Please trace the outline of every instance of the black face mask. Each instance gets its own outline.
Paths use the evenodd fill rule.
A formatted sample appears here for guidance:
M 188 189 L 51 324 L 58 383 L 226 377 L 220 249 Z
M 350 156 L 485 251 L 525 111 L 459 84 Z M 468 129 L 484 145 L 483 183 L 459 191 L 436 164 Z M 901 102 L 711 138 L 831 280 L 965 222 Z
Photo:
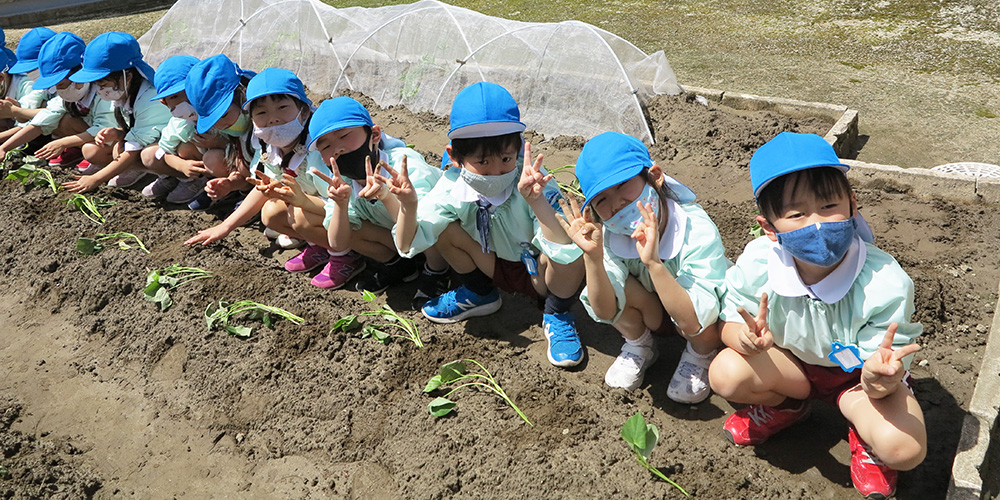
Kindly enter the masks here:
M 336 159 L 337 166 L 342 176 L 358 181 L 363 181 L 366 177 L 365 158 L 370 158 L 372 168 L 376 169 L 380 158 L 379 153 L 377 148 L 373 150 L 369 149 L 372 130 L 368 128 L 365 142 L 357 149 L 351 152 L 342 154 Z

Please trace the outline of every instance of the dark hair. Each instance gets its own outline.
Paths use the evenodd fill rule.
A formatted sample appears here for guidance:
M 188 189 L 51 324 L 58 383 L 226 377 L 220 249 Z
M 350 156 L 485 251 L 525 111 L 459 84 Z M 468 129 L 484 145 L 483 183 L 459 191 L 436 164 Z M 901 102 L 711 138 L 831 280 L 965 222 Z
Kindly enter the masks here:
M 843 172 L 837 168 L 824 166 L 804 169 L 780 176 L 769 183 L 761 190 L 757 198 L 757 204 L 762 215 L 769 221 L 780 216 L 784 208 L 783 195 L 787 184 L 791 186 L 792 192 L 807 191 L 822 200 L 830 200 L 840 196 L 850 195 L 852 191 L 849 182 Z
M 679 201 L 678 196 L 673 192 L 665 181 L 661 183 L 659 187 L 657 187 L 648 167 L 641 170 L 637 175 L 643 179 L 646 184 L 653 187 L 656 191 L 658 196 L 659 210 L 659 214 L 668 214 L 667 198 L 675 201 Z M 590 215 L 594 221 L 599 223 L 603 221 L 596 211 L 592 207 L 589 203 L 585 209 L 590 211 Z M 664 174 L 661 172 L 661 180 Z
M 452 151 L 450 155 L 452 159 L 460 164 L 468 157 L 472 157 L 476 155 L 480 157 L 493 156 L 500 156 L 508 149 L 512 147 L 520 149 L 521 143 L 521 135 L 518 131 L 509 134 L 494 136 L 472 138 L 454 139 L 451 141 Z
M 115 107 L 114 112 L 116 121 L 120 128 L 127 134 L 135 124 L 135 117 L 134 108 L 135 102 L 138 96 L 140 86 L 145 78 L 136 68 L 129 68 L 124 71 L 132 76 L 131 80 L 126 91 L 129 99 L 129 107 L 133 109 L 133 113 L 131 113 L 127 123 L 124 114 L 119 107 Z M 124 77 L 120 78 L 116 76 L 110 77 L 116 82 L 115 87 L 120 83 L 124 84 Z
M 309 105 L 295 97 L 289 94 L 271 94 L 252 100 L 247 110 L 252 116 L 253 110 L 258 102 L 266 98 L 270 100 L 276 100 L 283 97 L 293 100 L 301 112 L 309 109 Z M 292 147 L 300 144 L 304 146 L 307 142 L 309 121 L 312 117 L 311 114 L 304 124 L 304 128 L 295 141 Z M 286 154 L 282 159 L 281 166 L 282 170 L 287 170 L 294 154 Z M 259 144 L 263 150 L 263 142 L 258 139 Z

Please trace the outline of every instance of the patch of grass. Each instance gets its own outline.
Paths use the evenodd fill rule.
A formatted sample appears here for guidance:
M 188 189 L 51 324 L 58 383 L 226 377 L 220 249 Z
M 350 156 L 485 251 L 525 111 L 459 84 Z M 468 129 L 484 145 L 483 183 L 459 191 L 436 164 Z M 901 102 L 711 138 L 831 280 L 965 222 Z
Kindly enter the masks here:
M 990 119 L 995 118 L 998 116 L 996 113 L 989 109 L 984 107 L 979 107 L 975 109 L 974 114 L 978 117 Z
M 865 64 L 857 62 L 845 61 L 837 61 L 841 64 L 858 70 L 865 68 L 866 66 Z
M 850 78 L 849 81 L 851 83 L 861 83 L 862 81 L 862 80 L 854 78 Z

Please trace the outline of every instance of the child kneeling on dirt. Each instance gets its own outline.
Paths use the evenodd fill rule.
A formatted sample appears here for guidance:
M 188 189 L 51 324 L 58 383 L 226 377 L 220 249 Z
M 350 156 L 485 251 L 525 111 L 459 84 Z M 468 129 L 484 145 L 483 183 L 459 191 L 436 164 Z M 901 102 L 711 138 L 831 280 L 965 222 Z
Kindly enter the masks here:
M 856 489 L 868 498 L 885 498 L 894 494 L 898 470 L 909 470 L 919 465 L 926 453 L 926 434 L 922 412 L 907 382 L 909 365 L 919 346 L 912 341 L 922 332 L 922 325 L 910 321 L 914 310 L 912 281 L 892 257 L 864 240 L 858 230 L 857 201 L 845 174 L 849 167 L 841 163 L 831 147 L 820 135 L 783 132 L 755 152 L 749 165 L 754 194 L 761 214 L 756 218 L 766 234 L 749 243 L 735 265 L 727 272 L 722 337 L 728 347 L 718 354 L 709 371 L 712 389 L 727 400 L 751 405 L 732 414 L 723 425 L 726 437 L 736 445 L 755 445 L 808 416 L 812 398 L 835 404 L 850 423 L 851 476 Z
M 583 361 L 583 351 L 570 310 L 585 274 L 581 253 L 559 224 L 554 207 L 561 198 L 556 181 L 541 168 L 542 156 L 531 162 L 530 145 L 524 144 L 521 135 L 525 128 L 515 101 L 507 90 L 495 83 L 479 82 L 458 92 L 451 109 L 448 153 L 453 165 L 419 205 L 415 196 L 398 194 L 401 207 L 395 231 L 395 241 L 401 255 L 410 256 L 434 245 L 460 276 L 463 285 L 427 302 L 421 312 L 434 323 L 452 323 L 471 317 L 491 314 L 501 308 L 499 289 L 522 293 L 544 301 L 543 330 L 548 343 L 547 358 L 555 366 L 572 367 Z
M 156 100 L 150 100 L 156 93 L 153 82 L 155 72 L 144 60 L 137 40 L 130 34 L 119 32 L 106 32 L 94 38 L 85 48 L 82 69 L 69 76 L 70 82 L 89 83 L 98 87 L 97 94 L 102 100 L 113 102 L 117 126 L 105 128 L 94 138 L 99 151 L 93 157 L 93 173 L 82 172 L 74 181 L 63 183 L 63 187 L 71 192 L 80 193 L 90 191 L 105 183 L 113 187 L 126 187 L 134 185 L 148 173 L 141 165 L 141 150 L 148 147 L 156 148 L 162 130 L 167 124 L 171 116 L 168 108 Z
M 309 143 L 311 149 L 316 149 L 333 172 L 317 174 L 327 183 L 326 221 L 329 242 L 333 249 L 343 252 L 352 251 L 332 274 L 341 285 L 366 267 L 358 253 L 377 262 L 375 271 L 359 279 L 356 289 L 380 293 L 395 283 L 419 279 L 417 292 L 414 298 L 415 307 L 422 306 L 427 298 L 446 291 L 448 284 L 448 268 L 443 258 L 431 247 L 424 252 L 426 259 L 422 273 L 415 259 L 399 257 L 390 231 L 397 218 L 399 204 L 386 186 L 390 177 L 396 177 L 401 172 L 411 175 L 416 196 L 421 199 L 435 185 L 442 174 L 441 170 L 430 166 L 419 153 L 383 133 L 380 127 L 374 124 L 368 111 L 357 100 L 342 96 L 323 101 L 310 124 Z
M 677 332 L 688 341 L 667 390 L 668 397 L 680 403 L 697 403 L 709 397 L 708 368 L 721 343 L 718 316 L 725 283 L 725 272 L 729 265 L 718 229 L 702 208 L 694 202 L 696 196 L 690 189 L 664 174 L 661 168 L 653 162 L 645 145 L 636 138 L 615 132 L 607 132 L 590 139 L 585 145 L 574 169 L 585 197 L 583 212 L 572 199 L 568 207 L 563 201 L 564 228 L 584 253 L 587 284 L 580 298 L 595 321 L 613 324 L 626 340 L 622 351 L 605 375 L 607 385 L 632 390 L 641 385 L 645 371 L 658 357 L 653 335 Z
M 34 83 L 41 88 L 55 88 L 57 95 L 22 128 L 0 146 L 0 156 L 44 135 L 49 135 L 54 139 L 34 152 L 36 157 L 48 161 L 49 167 L 70 167 L 78 163 L 85 170 L 91 165 L 84 158 L 97 156 L 100 149 L 94 142 L 96 136 L 103 128 L 116 126 L 113 105 L 97 96 L 97 86 L 89 83 L 72 83 L 68 76 L 82 67 L 85 43 L 78 35 L 62 31 L 46 41 L 38 53 L 39 77 Z

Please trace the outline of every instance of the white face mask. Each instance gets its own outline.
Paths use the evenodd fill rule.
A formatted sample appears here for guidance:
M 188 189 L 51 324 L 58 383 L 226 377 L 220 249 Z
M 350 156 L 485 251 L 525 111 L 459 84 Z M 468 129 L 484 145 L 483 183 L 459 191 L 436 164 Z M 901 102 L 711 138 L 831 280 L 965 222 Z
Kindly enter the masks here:
M 197 114 L 193 106 L 189 102 L 185 101 L 180 103 L 171 110 L 171 116 L 193 122 L 197 119 Z
M 254 125 L 254 135 L 266 143 L 281 148 L 286 147 L 292 144 L 298 137 L 304 129 L 304 125 L 299 119 L 301 112 L 294 119 L 284 124 L 262 128 Z
M 126 96 L 126 92 L 125 87 L 129 84 L 124 70 L 122 70 L 122 78 L 121 80 L 123 88 L 121 89 L 116 89 L 113 87 L 104 87 L 102 86 L 98 88 L 97 95 L 102 99 L 106 101 L 118 101 L 124 99 Z
M 91 83 L 71 83 L 68 87 L 61 89 L 56 88 L 56 94 L 65 101 L 70 102 L 77 102 L 85 98 L 88 94 L 91 87 Z

